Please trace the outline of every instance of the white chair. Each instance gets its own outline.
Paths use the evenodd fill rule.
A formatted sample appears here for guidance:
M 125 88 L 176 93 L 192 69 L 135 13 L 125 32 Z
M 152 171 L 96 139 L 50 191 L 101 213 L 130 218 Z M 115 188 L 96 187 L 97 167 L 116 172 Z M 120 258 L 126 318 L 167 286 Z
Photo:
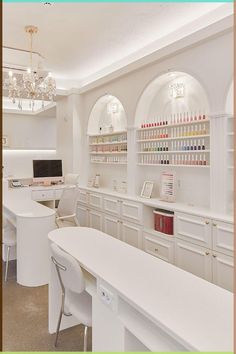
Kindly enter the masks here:
M 83 273 L 79 264 L 73 257 L 65 252 L 61 249 L 54 243 L 51 244 L 51 252 L 52 254 L 51 259 L 55 266 L 56 270 L 62 293 L 61 302 L 61 307 L 57 326 L 55 342 L 56 347 L 62 318 L 62 315 L 69 316 L 74 315 L 77 319 L 77 320 L 85 326 L 84 331 L 84 351 L 87 351 L 87 333 L 88 327 L 92 327 L 92 299 L 90 295 L 85 291 L 85 282 L 84 278 Z
M 78 185 L 79 174 L 78 176 L 78 174 L 74 174 L 70 173 L 65 175 L 65 179 L 64 181 L 66 185 Z
M 14 226 L 5 218 L 3 218 L 3 231 L 2 244 L 7 247 L 6 267 L 5 270 L 5 281 L 7 281 L 8 273 L 9 262 L 11 246 L 12 247 L 16 246 L 16 230 Z
M 58 205 L 58 207 L 56 215 L 56 223 L 58 227 L 58 228 L 72 226 L 79 226 L 79 223 L 76 216 L 76 211 L 78 195 L 79 191 L 78 191 L 77 187 L 69 187 L 63 189 L 62 195 Z

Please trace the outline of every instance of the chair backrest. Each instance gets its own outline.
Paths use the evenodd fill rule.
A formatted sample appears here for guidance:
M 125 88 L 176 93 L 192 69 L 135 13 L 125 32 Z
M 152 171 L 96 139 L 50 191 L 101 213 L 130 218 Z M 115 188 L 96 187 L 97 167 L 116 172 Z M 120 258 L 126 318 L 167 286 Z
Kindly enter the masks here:
M 76 214 L 76 210 L 78 195 L 79 191 L 77 187 L 69 187 L 63 189 L 62 195 L 58 205 L 57 213 L 60 217 L 62 216 L 66 216 L 74 214 Z
M 78 185 L 79 181 L 79 176 L 80 175 L 76 174 L 69 173 L 65 175 L 65 184 L 70 185 Z
M 76 293 L 82 293 L 85 289 L 85 282 L 82 270 L 78 262 L 70 255 L 57 246 L 54 242 L 51 245 L 51 251 L 52 255 L 51 257 L 52 261 L 55 265 L 58 273 L 59 279 L 61 286 L 67 289 Z

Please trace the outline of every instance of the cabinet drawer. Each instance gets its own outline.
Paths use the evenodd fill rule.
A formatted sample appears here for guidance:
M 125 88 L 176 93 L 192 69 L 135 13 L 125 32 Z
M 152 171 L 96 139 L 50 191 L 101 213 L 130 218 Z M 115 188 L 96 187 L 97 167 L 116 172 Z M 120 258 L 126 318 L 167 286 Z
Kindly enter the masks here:
M 135 247 L 140 248 L 141 248 L 142 242 L 142 233 L 141 228 L 137 225 L 125 221 L 121 221 L 121 230 L 122 240 L 127 243 Z
M 59 190 L 54 190 L 54 194 L 55 200 L 60 200 L 63 192 L 63 189 L 57 189 Z
M 182 213 L 175 213 L 175 218 L 174 222 L 175 228 L 175 236 L 182 239 L 196 244 L 204 247 L 211 248 L 211 220 L 201 217 L 191 215 Z
M 116 198 L 105 196 L 103 199 L 103 205 L 104 211 L 118 216 L 119 214 L 120 216 L 120 201 Z
M 212 264 L 211 255 L 212 255 L 210 250 L 197 245 L 180 240 L 176 239 L 175 242 L 175 264 L 182 269 L 187 271 L 206 280 L 211 281 L 212 279 Z
M 233 257 L 228 256 L 218 253 L 213 252 L 213 282 L 217 285 L 222 287 L 228 290 L 233 292 L 233 286 L 234 266 Z
M 93 207 L 101 209 L 102 207 L 102 196 L 99 194 L 90 193 L 89 196 L 89 205 Z
M 104 218 L 103 226 L 104 224 L 103 230 L 105 233 L 115 238 L 119 239 L 120 237 L 120 226 L 121 224 L 119 219 L 113 216 L 107 215 L 105 213 L 103 220 Z
M 78 201 L 81 203 L 87 204 L 88 202 L 88 195 L 89 193 L 83 190 L 79 190 L 78 197 Z
M 102 222 L 103 214 L 100 212 L 93 210 L 89 210 L 89 227 L 102 231 Z
M 213 250 L 224 253 L 227 255 L 233 256 L 233 250 L 234 244 L 233 246 L 234 241 L 233 224 L 217 221 L 213 220 L 212 224 L 213 244 Z
M 174 262 L 174 242 L 163 237 L 155 236 L 154 235 L 147 232 L 143 232 L 143 247 L 146 252 L 165 261 L 172 263 Z
M 49 200 L 53 200 L 54 198 L 54 191 L 52 190 L 48 190 L 46 191 L 32 191 L 32 199 L 38 201 Z
M 121 200 L 121 216 L 123 217 L 139 223 L 142 223 L 142 204 L 134 202 L 123 200 Z

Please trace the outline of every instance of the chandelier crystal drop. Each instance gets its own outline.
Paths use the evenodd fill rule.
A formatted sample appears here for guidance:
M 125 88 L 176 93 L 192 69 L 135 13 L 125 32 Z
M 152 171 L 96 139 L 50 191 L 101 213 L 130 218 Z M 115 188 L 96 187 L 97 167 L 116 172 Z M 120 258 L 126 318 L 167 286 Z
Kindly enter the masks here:
M 23 75 L 14 76 L 13 72 L 9 70 L 8 77 L 4 82 L 4 86 L 8 91 L 8 96 L 14 104 L 18 99 L 18 108 L 22 110 L 22 101 L 25 97 L 25 99 L 29 100 L 29 105 L 32 110 L 34 110 L 35 100 L 41 100 L 42 104 L 42 108 L 44 108 L 44 101 L 53 101 L 56 95 L 56 84 L 55 80 L 50 73 L 46 73 L 39 71 L 33 69 L 32 58 L 32 45 L 33 35 L 38 32 L 38 28 L 34 26 L 26 26 L 25 30 L 30 36 L 30 66 L 27 70 Z

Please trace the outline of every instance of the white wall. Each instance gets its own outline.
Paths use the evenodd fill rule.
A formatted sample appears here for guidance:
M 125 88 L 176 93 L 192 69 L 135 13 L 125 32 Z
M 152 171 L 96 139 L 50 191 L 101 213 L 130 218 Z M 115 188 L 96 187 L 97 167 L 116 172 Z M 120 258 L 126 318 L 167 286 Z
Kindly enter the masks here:
M 4 176 L 14 176 L 15 178 L 26 177 L 33 177 L 32 162 L 33 159 L 45 159 L 56 158 L 56 134 L 57 128 L 56 121 L 56 117 L 48 117 L 33 115 L 11 114 L 3 114 L 3 135 L 7 135 L 9 138 L 9 148 L 3 150 L 3 156 Z M 54 152 L 50 150 L 54 148 Z

